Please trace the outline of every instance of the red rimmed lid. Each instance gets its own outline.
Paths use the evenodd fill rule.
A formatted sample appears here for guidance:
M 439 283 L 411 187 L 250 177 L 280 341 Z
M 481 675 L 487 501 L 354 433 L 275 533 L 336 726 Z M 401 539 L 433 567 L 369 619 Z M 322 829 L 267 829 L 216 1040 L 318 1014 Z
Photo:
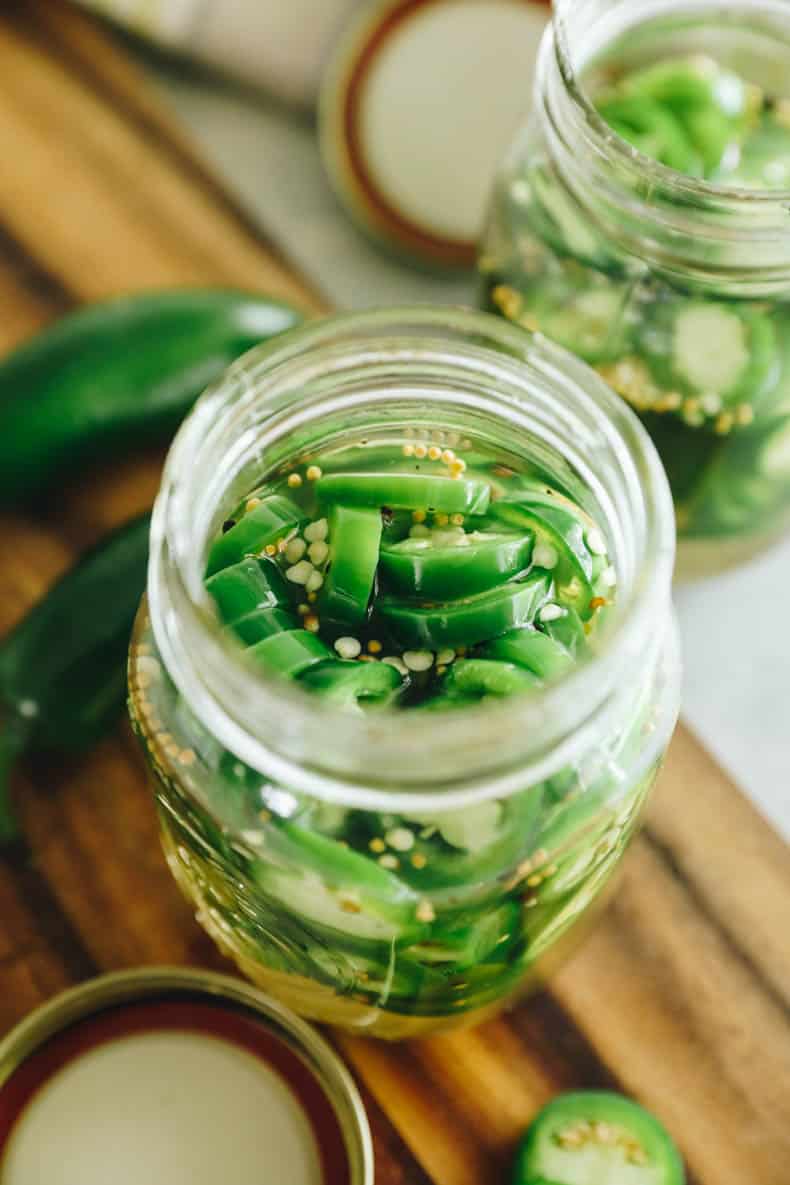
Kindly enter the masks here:
M 200 973 L 180 972 L 155 984 L 142 973 L 96 981 L 55 1001 L 26 1022 L 0 1045 L 0 1180 L 3 1185 L 37 1185 L 56 1180 L 61 1185 L 207 1185 L 269 1185 L 368 1185 L 372 1180 L 367 1126 L 356 1091 L 334 1053 L 313 1030 L 245 985 Z
M 355 22 L 343 40 L 325 76 L 320 109 L 322 153 L 336 193 L 356 221 L 379 242 L 422 263 L 443 267 L 471 267 L 496 171 L 512 137 L 530 109 L 537 49 L 550 15 L 546 0 L 387 0 Z

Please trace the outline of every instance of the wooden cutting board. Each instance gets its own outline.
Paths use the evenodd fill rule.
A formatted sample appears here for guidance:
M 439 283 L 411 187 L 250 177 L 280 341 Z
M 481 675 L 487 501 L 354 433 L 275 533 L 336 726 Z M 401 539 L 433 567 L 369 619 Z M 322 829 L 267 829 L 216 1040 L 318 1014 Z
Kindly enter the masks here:
M 693 737 L 679 729 L 644 831 L 627 860 L 620 891 L 594 934 L 543 995 L 479 1029 L 394 1048 L 347 1036 L 336 1039 L 362 1085 L 375 1134 L 378 1185 L 495 1185 L 506 1180 L 513 1146 L 537 1107 L 558 1090 L 605 1084 L 628 1091 L 663 1117 L 683 1148 L 693 1181 L 705 1185 L 787 1185 L 790 1180 L 790 853 Z M 5 8 L 0 28 L 0 346 L 2 352 L 54 317 L 83 302 L 143 287 L 212 283 L 250 285 L 320 311 L 322 303 L 229 199 L 150 98 L 130 64 L 99 28 L 64 4 L 32 0 Z M 158 962 L 224 965 L 179 896 L 160 856 L 152 803 L 129 738 L 122 729 L 82 761 L 32 764 L 16 786 L 28 847 L 0 861 L 0 1033 L 66 986 L 102 971 Z M 82 473 L 41 518 L 3 518 L 0 575 L 0 629 L 9 628 L 86 543 L 153 500 L 161 458 L 147 456 L 103 472 Z

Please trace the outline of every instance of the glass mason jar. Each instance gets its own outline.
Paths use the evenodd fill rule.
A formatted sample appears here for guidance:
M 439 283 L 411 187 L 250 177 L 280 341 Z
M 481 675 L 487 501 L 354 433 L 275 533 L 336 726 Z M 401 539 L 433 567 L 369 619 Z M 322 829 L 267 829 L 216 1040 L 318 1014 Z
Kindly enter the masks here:
M 490 316 L 455 310 L 415 309 L 347 316 L 304 327 L 248 354 L 201 400 L 172 445 L 154 515 L 147 604 L 141 610 L 129 660 L 131 717 L 150 766 L 169 865 L 204 926 L 247 976 L 302 1015 L 393 1039 L 480 1018 L 537 978 L 547 956 L 599 901 L 635 828 L 676 720 L 679 666 L 669 600 L 674 540 L 669 490 L 658 457 L 636 418 L 589 369 L 558 348 Z M 591 648 L 595 656 L 546 690 L 440 714 L 390 709 L 351 715 L 245 664 L 243 650 L 222 634 L 202 583 L 208 544 L 232 507 L 267 476 L 342 444 L 401 445 L 413 431 L 437 441 L 455 439 L 504 463 L 535 459 L 601 523 L 618 576 L 619 598 Z M 417 827 L 420 845 L 383 879 L 371 838 L 405 826 Z
M 703 54 L 735 72 L 765 95 L 786 95 L 790 63 L 790 29 L 786 0 L 742 0 L 725 6 L 716 0 L 555 0 L 554 22 L 541 47 L 533 115 L 517 137 L 501 170 L 480 255 L 485 307 L 554 339 L 590 363 L 639 414 L 665 463 L 675 502 L 679 540 L 678 569 L 681 575 L 702 575 L 746 560 L 784 532 L 790 521 L 790 191 L 726 188 L 687 177 L 647 158 L 613 132 L 597 113 L 590 98 L 607 80 L 663 59 Z

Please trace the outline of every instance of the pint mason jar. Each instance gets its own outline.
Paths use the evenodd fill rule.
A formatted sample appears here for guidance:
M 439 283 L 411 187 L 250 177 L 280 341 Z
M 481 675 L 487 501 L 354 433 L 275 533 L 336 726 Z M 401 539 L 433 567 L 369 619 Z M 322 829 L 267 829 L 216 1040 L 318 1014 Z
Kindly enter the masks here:
M 674 546 L 671 500 L 659 458 L 637 419 L 591 370 L 555 346 L 491 316 L 456 310 L 408 309 L 342 317 L 302 328 L 244 356 L 199 403 L 172 445 L 154 515 L 148 594 L 139 616 L 130 656 L 130 701 L 133 724 L 150 767 L 167 860 L 203 926 L 249 978 L 303 1016 L 398 1039 L 476 1020 L 533 984 L 599 903 L 637 824 L 677 718 L 679 670 L 669 596 Z M 415 439 L 448 442 L 511 467 L 533 460 L 598 520 L 619 582 L 617 601 L 591 643 L 591 658 L 542 690 L 440 713 L 387 709 L 352 715 L 246 664 L 243 650 L 221 630 L 202 583 L 208 546 L 233 506 L 268 475 L 346 444 L 377 448 Z M 380 835 L 408 831 L 412 844 L 379 875 Z
M 786 0 L 741 0 L 724 8 L 718 0 L 555 0 L 554 22 L 541 47 L 533 116 L 518 134 L 500 173 L 479 260 L 485 306 L 562 344 L 592 365 L 639 414 L 666 466 L 676 508 L 679 574 L 699 576 L 745 561 L 787 531 L 790 516 L 790 189 L 735 188 L 692 179 L 646 157 L 617 135 L 598 115 L 592 99 L 614 81 L 648 65 L 683 58 L 704 70 L 720 65 L 744 79 L 747 99 L 775 112 L 777 127 L 790 126 L 790 29 Z M 790 178 L 789 139 L 764 166 L 779 183 Z

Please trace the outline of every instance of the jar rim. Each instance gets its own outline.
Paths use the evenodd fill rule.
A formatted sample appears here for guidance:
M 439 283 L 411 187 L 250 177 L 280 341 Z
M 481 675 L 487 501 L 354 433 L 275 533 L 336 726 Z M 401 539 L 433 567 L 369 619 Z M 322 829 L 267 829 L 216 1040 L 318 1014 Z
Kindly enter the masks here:
M 660 186 L 667 196 L 713 202 L 720 208 L 729 206 L 735 211 L 770 210 L 785 215 L 790 196 L 790 188 L 770 190 L 728 185 L 691 177 L 646 155 L 615 132 L 598 112 L 586 91 L 574 61 L 571 30 L 574 16 L 578 22 L 578 0 L 552 0 L 553 20 L 546 32 L 541 52 L 543 71 L 539 70 L 536 85 L 540 86 L 541 72 L 544 78 L 547 57 L 555 62 L 569 96 L 596 149 L 616 156 L 625 168 L 637 168 L 641 177 Z M 646 23 L 652 15 L 660 15 L 668 5 L 666 0 L 651 0 L 640 6 L 639 23 Z M 720 0 L 684 0 L 684 9 L 703 12 L 720 8 Z M 780 14 L 776 0 L 740 0 L 743 6 Z M 762 228 L 754 227 L 752 232 L 757 236 Z M 677 0 L 669 0 L 669 4 L 676 5 Z M 655 13 L 646 11 L 651 5 Z
M 587 705 L 614 711 L 618 671 L 625 660 L 645 650 L 645 638 L 660 643 L 668 613 L 674 549 L 674 519 L 667 480 L 653 445 L 635 415 L 588 366 L 546 339 L 487 314 L 460 309 L 419 306 L 341 315 L 302 326 L 247 354 L 233 365 L 225 381 L 205 394 L 178 433 L 170 452 L 153 518 L 148 594 L 154 636 L 170 676 L 199 718 L 236 757 L 279 783 L 328 801 L 379 809 L 448 807 L 504 795 L 549 775 L 601 720 Z M 195 504 L 194 478 L 202 450 L 224 416 L 245 413 L 262 385 L 308 358 L 320 372 L 344 357 L 338 342 L 380 362 L 396 339 L 401 363 L 431 346 L 477 366 L 503 383 L 515 379 L 537 399 L 538 387 L 567 391 L 622 466 L 643 535 L 629 595 L 616 607 L 606 644 L 591 660 L 540 692 L 445 714 L 439 731 L 431 715 L 391 710 L 359 716 L 328 706 L 308 693 L 246 665 L 242 650 L 223 640 L 206 607 L 201 564 L 195 562 L 195 540 L 187 522 Z M 524 745 L 525 720 L 567 719 L 572 699 L 576 725 L 550 751 L 520 755 L 515 771 L 497 751 L 479 754 L 480 768 L 469 768 L 470 737 L 478 738 L 481 746 Z M 440 741 L 448 767 L 442 777 L 427 777 L 425 757 Z M 263 743 L 252 724 L 275 720 L 280 733 Z M 338 766 L 328 762 L 327 745 L 340 754 Z M 600 688 L 611 685 L 611 699 L 602 705 Z M 302 391 L 295 416 L 308 415 Z M 502 409 L 527 414 L 503 399 Z

